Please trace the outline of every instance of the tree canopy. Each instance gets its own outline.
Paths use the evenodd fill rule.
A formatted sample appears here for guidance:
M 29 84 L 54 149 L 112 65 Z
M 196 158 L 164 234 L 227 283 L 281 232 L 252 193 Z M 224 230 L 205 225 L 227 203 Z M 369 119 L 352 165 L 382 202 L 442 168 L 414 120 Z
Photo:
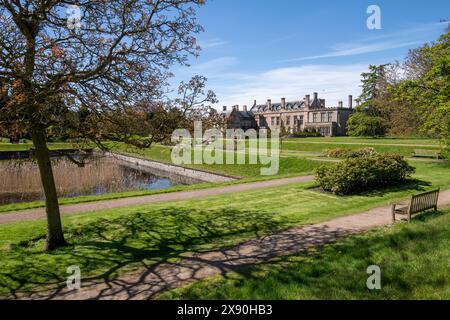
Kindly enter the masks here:
M 149 145 L 153 140 L 136 138 L 148 122 L 147 112 L 139 102 L 160 100 L 170 74 L 170 67 L 175 64 L 186 64 L 188 57 L 200 53 L 195 36 L 203 30 L 196 20 L 196 9 L 205 0 L 119 0 L 97 1 L 45 0 L 0 0 L 0 116 L 0 129 L 4 131 L 19 130 L 31 135 L 45 195 L 48 225 L 47 240 L 47 249 L 53 249 L 65 243 L 61 225 L 58 202 L 47 144 L 49 129 L 79 142 L 93 142 L 103 148 L 103 140 L 120 140 L 142 146 Z

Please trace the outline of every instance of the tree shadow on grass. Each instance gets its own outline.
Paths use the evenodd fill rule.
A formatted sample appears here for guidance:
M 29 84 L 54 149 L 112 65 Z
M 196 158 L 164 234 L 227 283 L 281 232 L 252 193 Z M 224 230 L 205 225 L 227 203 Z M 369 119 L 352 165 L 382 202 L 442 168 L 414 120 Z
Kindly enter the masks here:
M 388 193 L 395 192 L 405 191 L 418 192 L 424 192 L 428 190 L 428 187 L 433 186 L 430 182 L 417 179 L 409 179 L 402 183 L 396 186 L 381 188 L 376 188 L 369 191 L 354 193 L 354 195 L 370 197 L 375 197 L 382 196 Z
M 73 244 L 73 248 L 62 248 L 50 254 L 45 254 L 37 250 L 30 250 L 17 245 L 11 248 L 8 259 L 17 263 L 1 270 L 0 281 L 8 285 L 9 298 L 54 299 L 145 299 L 152 298 L 166 290 L 219 273 L 224 274 L 236 268 L 266 261 L 278 256 L 306 251 L 313 247 L 319 246 L 333 241 L 352 232 L 352 230 L 321 226 L 306 226 L 299 232 L 294 229 L 280 231 L 283 225 L 272 213 L 234 210 L 212 210 L 206 211 L 169 208 L 147 212 L 140 211 L 122 218 L 109 220 L 103 219 L 84 227 L 68 227 L 66 233 Z M 82 287 L 81 291 L 69 290 L 65 286 L 66 269 L 69 265 L 78 265 L 82 273 Z M 243 239 L 253 239 L 236 245 L 232 245 Z M 51 288 L 42 286 L 52 284 Z
M 354 192 L 347 194 L 335 194 L 329 191 L 325 191 L 320 187 L 314 186 L 310 189 L 316 190 L 319 192 L 327 194 L 331 194 L 335 196 L 342 197 L 354 196 L 375 197 L 380 197 L 393 192 L 409 191 L 414 192 L 423 192 L 427 191 L 432 184 L 430 182 L 417 179 L 409 179 L 405 181 L 405 182 L 395 186 L 384 187 L 374 188 L 366 191 Z
M 67 266 L 76 265 L 80 267 L 83 287 L 95 286 L 100 283 L 106 285 L 106 289 L 121 282 L 115 282 L 116 278 L 125 271 L 143 269 L 149 273 L 163 263 L 175 264 L 188 252 L 200 252 L 227 247 L 243 238 L 253 238 L 280 229 L 280 223 L 274 219 L 274 214 L 265 212 L 230 210 L 204 210 L 168 208 L 160 210 L 140 210 L 132 214 L 117 219 L 100 219 L 88 225 L 80 226 L 69 226 L 65 228 L 67 238 L 72 245 L 47 254 L 42 252 L 42 239 L 37 238 L 17 244 L 11 244 L 9 250 L 3 251 L 0 260 L 4 266 L 0 271 L 0 294 L 6 293 L 8 298 L 51 298 L 67 294 L 65 281 L 70 274 L 66 273 Z M 121 286 L 130 291 L 129 296 L 134 296 L 132 287 L 122 282 Z M 87 298 L 98 298 L 94 295 Z M 99 292 L 98 297 L 104 297 Z
M 449 238 L 446 223 L 428 224 L 423 223 L 444 215 L 444 211 L 432 212 L 428 211 L 416 217 L 412 224 L 397 225 L 395 229 L 385 232 L 374 231 L 346 238 L 318 250 L 302 252 L 289 256 L 285 256 L 257 265 L 240 267 L 211 281 L 198 283 L 175 292 L 164 293 L 163 298 L 192 299 L 339 299 L 387 299 L 436 298 L 445 296 L 449 281 L 447 270 L 448 257 L 442 249 Z M 367 267 L 374 264 L 379 265 L 382 271 L 382 290 L 370 290 L 366 287 Z M 441 268 L 435 268 L 440 264 Z

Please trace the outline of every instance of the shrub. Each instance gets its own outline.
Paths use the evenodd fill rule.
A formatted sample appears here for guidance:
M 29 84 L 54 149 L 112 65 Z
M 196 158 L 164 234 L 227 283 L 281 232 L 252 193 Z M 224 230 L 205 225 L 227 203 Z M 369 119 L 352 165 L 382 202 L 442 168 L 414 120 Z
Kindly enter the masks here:
M 391 154 L 388 153 L 384 154 L 375 154 L 368 156 L 352 158 L 347 158 L 342 162 L 332 166 L 322 166 L 317 169 L 316 178 L 323 190 L 334 192 L 336 194 L 347 194 L 364 191 L 374 188 L 398 185 L 406 180 L 413 173 L 415 169 L 407 163 L 401 155 L 393 153 Z
M 322 137 L 322 135 L 317 131 L 301 131 L 299 132 L 294 133 L 290 135 L 289 136 L 289 137 L 293 138 L 297 138 L 314 137 Z
M 450 160 L 450 149 L 443 149 L 442 153 L 441 151 L 441 156 L 443 159 Z
M 348 135 L 353 136 L 366 136 L 375 137 L 384 136 L 388 128 L 387 123 L 382 117 L 367 115 L 361 112 L 357 112 L 351 115 L 347 123 Z
M 367 148 L 353 149 L 345 148 L 341 148 L 331 149 L 326 151 L 326 156 L 336 158 L 351 158 L 365 156 L 369 156 L 377 154 L 377 153 L 374 148 L 370 147 L 365 147 Z

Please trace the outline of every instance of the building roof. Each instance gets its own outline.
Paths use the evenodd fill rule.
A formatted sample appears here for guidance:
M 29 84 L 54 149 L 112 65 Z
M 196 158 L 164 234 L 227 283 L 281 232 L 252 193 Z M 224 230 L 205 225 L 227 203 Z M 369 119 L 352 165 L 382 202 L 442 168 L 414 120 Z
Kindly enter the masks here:
M 253 112 L 249 111 L 239 111 L 235 110 L 234 113 L 235 114 L 242 119 L 245 119 L 250 120 L 254 118 L 254 116 Z
M 252 110 L 249 111 L 258 113 L 272 111 L 277 111 L 281 110 L 281 103 L 273 103 L 272 102 L 271 107 L 270 111 L 269 108 L 267 104 L 254 105 L 251 109 Z M 298 110 L 304 108 L 304 101 L 294 101 L 292 102 L 286 102 L 286 109 L 284 110 Z
M 224 112 L 221 113 L 222 116 L 226 118 L 230 117 L 233 113 L 233 115 L 237 115 L 240 119 L 246 120 L 250 120 L 254 119 L 254 113 L 251 111 L 241 111 L 234 109 L 233 110 Z

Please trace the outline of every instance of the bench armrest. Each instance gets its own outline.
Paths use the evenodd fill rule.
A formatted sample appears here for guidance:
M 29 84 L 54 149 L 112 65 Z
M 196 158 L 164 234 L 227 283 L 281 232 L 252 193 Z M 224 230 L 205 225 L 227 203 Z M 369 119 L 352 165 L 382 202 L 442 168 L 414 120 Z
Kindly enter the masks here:
M 391 205 L 394 206 L 402 205 L 407 206 L 409 205 L 409 201 L 408 201 L 404 200 L 406 201 L 396 202 L 391 202 Z

